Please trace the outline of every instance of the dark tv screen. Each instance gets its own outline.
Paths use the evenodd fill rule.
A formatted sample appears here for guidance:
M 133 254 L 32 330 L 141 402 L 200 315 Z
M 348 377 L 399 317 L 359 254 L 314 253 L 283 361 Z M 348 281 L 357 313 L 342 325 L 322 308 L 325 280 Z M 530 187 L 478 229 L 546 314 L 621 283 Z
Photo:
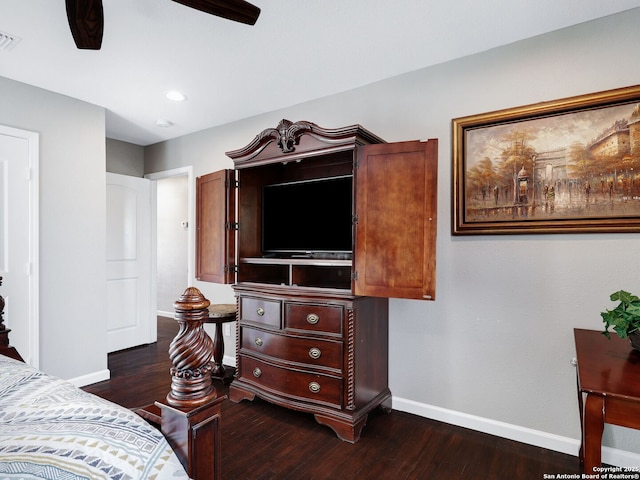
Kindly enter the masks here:
M 273 253 L 286 254 L 330 253 L 347 253 L 352 251 L 352 208 L 353 198 L 352 175 L 315 180 L 270 185 L 263 187 L 262 247 L 265 254 Z

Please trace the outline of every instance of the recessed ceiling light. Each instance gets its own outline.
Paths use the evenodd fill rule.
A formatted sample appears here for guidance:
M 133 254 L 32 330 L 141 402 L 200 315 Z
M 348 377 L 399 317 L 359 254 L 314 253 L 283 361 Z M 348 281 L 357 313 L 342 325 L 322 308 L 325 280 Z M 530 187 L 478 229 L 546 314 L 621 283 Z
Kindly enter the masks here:
M 172 101 L 179 102 L 185 101 L 187 99 L 186 95 L 179 91 L 175 90 L 171 90 L 166 92 L 165 93 L 166 98 Z
M 168 128 L 174 125 L 173 124 L 171 121 L 163 119 L 159 119 L 155 121 L 156 126 L 163 128 Z

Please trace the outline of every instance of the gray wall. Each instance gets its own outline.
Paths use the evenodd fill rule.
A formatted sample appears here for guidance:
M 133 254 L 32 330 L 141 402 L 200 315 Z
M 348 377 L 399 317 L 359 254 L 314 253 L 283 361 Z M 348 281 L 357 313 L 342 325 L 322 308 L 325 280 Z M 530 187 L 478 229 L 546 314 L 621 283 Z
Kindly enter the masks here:
M 103 108 L 0 77 L 0 124 L 40 133 L 39 183 L 40 285 L 40 368 L 48 373 L 65 378 L 73 378 L 107 371 L 106 320 L 106 266 L 105 257 L 106 235 L 105 113 Z
M 144 177 L 144 147 L 121 141 L 107 138 L 106 141 L 106 172 L 139 177 Z
M 245 146 L 260 130 L 276 126 L 281 118 L 312 121 L 327 128 L 358 123 L 389 141 L 439 138 L 439 172 L 437 266 L 437 302 L 392 300 L 390 307 L 390 387 L 394 397 L 394 407 L 576 454 L 580 435 L 575 386 L 573 327 L 601 329 L 600 311 L 609 306 L 609 293 L 623 288 L 640 293 L 640 271 L 636 259 L 640 257 L 639 234 L 599 234 L 451 237 L 451 118 L 637 84 L 640 78 L 640 63 L 636 61 L 639 41 L 640 8 L 628 12 L 517 43 L 332 96 L 150 146 L 145 149 L 145 174 L 193 164 L 195 176 L 233 166 L 223 152 Z M 639 432 L 606 427 L 605 445 L 640 454 Z M 233 299 L 230 287 L 193 281 L 212 302 Z M 604 457 L 614 463 L 639 462 L 639 456 L 616 451 L 613 457 Z M 225 353 L 233 355 L 234 341 L 227 337 Z

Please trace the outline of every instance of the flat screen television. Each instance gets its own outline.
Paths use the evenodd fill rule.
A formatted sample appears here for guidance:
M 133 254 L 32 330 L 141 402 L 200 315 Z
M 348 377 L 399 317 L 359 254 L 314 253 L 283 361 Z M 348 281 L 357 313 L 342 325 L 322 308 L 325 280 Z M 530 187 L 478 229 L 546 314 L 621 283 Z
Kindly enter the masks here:
M 262 208 L 262 248 L 264 254 L 281 255 L 348 254 L 352 253 L 353 229 L 352 213 L 353 195 L 353 176 L 341 176 L 307 181 L 274 184 L 263 187 Z

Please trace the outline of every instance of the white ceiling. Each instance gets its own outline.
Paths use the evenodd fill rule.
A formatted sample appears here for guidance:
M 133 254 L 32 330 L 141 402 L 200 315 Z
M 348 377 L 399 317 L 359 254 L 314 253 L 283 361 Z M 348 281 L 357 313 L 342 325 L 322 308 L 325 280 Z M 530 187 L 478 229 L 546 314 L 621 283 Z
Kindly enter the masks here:
M 263 11 L 254 27 L 211 16 L 168 0 L 104 0 L 105 29 L 101 51 L 77 51 L 68 28 L 64 0 L 0 0 L 0 32 L 22 39 L 14 48 L 0 50 L 0 75 L 102 106 L 107 110 L 106 123 L 108 137 L 142 145 L 146 145 L 350 89 L 383 79 L 614 13 L 640 6 L 640 0 L 316 0 L 252 0 Z M 171 103 L 162 94 L 169 89 L 180 89 L 189 97 L 185 103 Z M 169 120 L 174 126 L 161 129 L 154 124 L 159 119 Z

